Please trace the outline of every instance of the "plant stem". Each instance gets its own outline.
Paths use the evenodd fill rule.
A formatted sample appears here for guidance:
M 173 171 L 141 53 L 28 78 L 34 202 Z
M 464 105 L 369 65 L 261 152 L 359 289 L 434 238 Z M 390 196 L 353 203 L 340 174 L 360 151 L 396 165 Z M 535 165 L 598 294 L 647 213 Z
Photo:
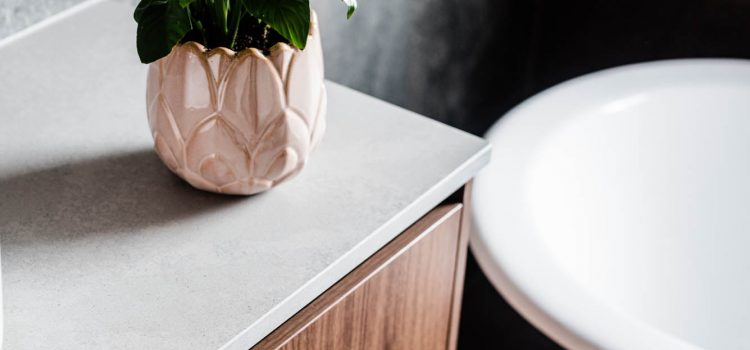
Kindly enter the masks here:
M 220 13 L 218 14 L 221 19 L 222 28 L 223 30 L 223 34 L 227 37 L 229 33 L 228 20 L 229 0 L 219 0 L 220 8 L 219 6 Z
M 203 45 L 208 46 L 208 42 L 205 31 L 205 27 L 201 21 L 193 17 L 190 7 L 193 6 L 192 4 L 186 8 L 186 11 L 188 15 L 190 21 L 191 29 L 196 29 L 200 34 L 203 40 Z
M 244 14 L 244 9 L 241 8 L 241 4 L 236 0 L 230 5 L 231 17 L 231 24 L 233 31 L 229 48 L 235 50 L 236 41 L 238 34 L 240 26 L 241 21 Z
M 262 39 L 261 50 L 265 52 L 269 49 L 268 46 L 268 41 L 269 31 L 270 27 L 268 25 L 264 25 L 263 28 Z
M 200 21 L 196 21 L 196 29 L 197 27 L 203 39 L 203 45 L 207 47 L 209 47 L 209 45 L 206 34 L 204 28 L 204 27 Z
M 239 30 L 242 17 L 242 13 L 240 13 L 240 14 L 237 18 L 236 22 L 234 25 L 234 32 L 231 39 L 230 48 L 234 50 L 235 44 L 236 46 L 236 41 Z

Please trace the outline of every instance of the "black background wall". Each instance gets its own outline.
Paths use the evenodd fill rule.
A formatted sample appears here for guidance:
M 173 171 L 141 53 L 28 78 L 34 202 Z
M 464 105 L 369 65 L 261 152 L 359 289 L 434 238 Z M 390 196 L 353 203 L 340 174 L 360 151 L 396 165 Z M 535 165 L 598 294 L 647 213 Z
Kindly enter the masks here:
M 330 0 L 312 0 L 321 17 L 328 78 L 417 112 L 479 135 L 511 108 L 526 98 L 552 85 L 583 74 L 624 64 L 664 59 L 692 57 L 721 57 L 750 58 L 750 0 L 634 0 L 630 1 L 486 0 L 361 0 L 359 12 L 347 24 L 340 3 Z M 507 305 L 486 279 L 470 256 L 467 272 L 459 345 L 460 349 L 541 349 L 558 348 L 555 344 L 532 327 Z

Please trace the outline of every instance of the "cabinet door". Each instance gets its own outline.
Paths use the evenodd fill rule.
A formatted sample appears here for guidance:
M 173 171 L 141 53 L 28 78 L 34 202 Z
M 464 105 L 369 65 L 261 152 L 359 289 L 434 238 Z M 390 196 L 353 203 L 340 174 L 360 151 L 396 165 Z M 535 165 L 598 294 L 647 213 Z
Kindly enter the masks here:
M 259 343 L 253 349 L 313 350 L 318 349 L 404 349 L 408 350 L 453 348 L 459 308 L 456 304 L 460 301 L 466 245 L 466 233 L 461 230 L 463 204 L 448 204 L 437 207 L 392 241 Z

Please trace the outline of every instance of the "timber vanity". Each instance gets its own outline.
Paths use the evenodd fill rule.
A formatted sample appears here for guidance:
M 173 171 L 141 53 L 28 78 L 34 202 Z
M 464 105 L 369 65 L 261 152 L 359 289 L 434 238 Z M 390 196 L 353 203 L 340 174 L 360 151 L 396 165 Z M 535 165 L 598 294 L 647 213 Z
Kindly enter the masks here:
M 303 173 L 272 191 L 251 197 L 230 197 L 196 191 L 169 172 L 154 155 L 143 103 L 145 70 L 135 55 L 131 9 L 121 2 L 89 2 L 0 45 L 2 126 L 0 130 L 0 212 L 6 349 L 348 349 L 352 348 L 433 349 L 455 347 L 467 238 L 466 184 L 489 159 L 489 147 L 484 140 L 329 82 L 328 131 Z

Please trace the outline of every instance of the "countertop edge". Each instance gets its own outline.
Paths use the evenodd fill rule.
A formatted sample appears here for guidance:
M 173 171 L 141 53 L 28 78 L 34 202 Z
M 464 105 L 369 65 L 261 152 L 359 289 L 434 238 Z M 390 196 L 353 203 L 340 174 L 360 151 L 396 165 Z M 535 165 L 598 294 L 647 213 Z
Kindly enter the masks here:
M 398 235 L 470 180 L 490 161 L 491 151 L 491 145 L 484 140 L 484 146 L 448 175 L 375 231 L 301 287 L 222 346 L 220 350 L 247 350 L 259 342 L 319 296 Z

